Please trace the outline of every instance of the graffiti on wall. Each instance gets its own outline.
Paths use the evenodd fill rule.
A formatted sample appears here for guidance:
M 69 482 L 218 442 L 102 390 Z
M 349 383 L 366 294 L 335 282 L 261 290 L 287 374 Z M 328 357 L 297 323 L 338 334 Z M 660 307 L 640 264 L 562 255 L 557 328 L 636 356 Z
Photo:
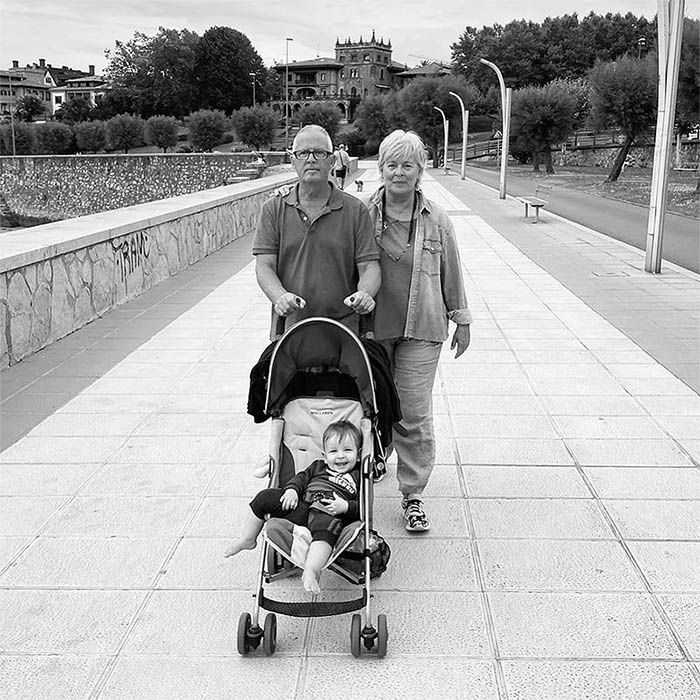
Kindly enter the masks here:
M 150 244 L 149 235 L 145 232 L 141 231 L 133 234 L 125 238 L 118 242 L 112 241 L 112 246 L 115 253 L 115 260 L 116 264 L 119 269 L 122 283 L 138 268 L 142 267 L 145 261 L 149 258 L 150 252 Z

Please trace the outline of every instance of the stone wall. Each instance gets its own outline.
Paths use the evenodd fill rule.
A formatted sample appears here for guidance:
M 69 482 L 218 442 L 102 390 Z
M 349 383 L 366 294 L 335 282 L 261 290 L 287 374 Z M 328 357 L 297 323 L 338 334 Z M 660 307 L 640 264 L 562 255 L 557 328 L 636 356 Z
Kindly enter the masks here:
M 38 219 L 56 221 L 186 194 L 221 186 L 252 158 L 250 153 L 195 153 L 191 154 L 116 154 L 49 156 L 13 156 L 0 157 L 0 189 L 10 210 L 18 220 Z M 284 159 L 284 153 L 265 154 L 270 166 Z
M 272 190 L 296 179 L 288 173 L 253 181 L 79 218 L 0 234 L 0 368 L 13 364 L 88 323 L 117 305 L 129 300 L 230 242 L 255 230 L 261 206 Z

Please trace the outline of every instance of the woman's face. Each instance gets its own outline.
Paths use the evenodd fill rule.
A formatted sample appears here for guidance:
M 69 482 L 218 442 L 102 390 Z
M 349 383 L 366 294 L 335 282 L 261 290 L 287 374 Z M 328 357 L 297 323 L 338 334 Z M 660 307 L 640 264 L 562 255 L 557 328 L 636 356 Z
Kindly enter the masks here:
M 405 160 L 402 158 L 387 158 L 384 162 L 381 169 L 381 174 L 386 188 L 388 192 L 399 195 L 408 193 L 414 191 L 420 175 L 420 168 L 417 162 L 413 160 Z

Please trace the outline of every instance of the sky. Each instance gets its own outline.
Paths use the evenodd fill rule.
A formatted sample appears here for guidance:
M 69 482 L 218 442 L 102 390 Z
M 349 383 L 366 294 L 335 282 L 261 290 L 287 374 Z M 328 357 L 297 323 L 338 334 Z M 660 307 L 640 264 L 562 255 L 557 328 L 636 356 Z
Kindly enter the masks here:
M 391 39 L 394 60 L 414 66 L 426 59 L 451 60 L 451 46 L 469 24 L 478 28 L 523 19 L 541 22 L 545 17 L 577 12 L 580 18 L 590 13 L 628 12 L 651 19 L 657 12 L 656 0 L 571 0 L 563 10 L 561 0 L 533 0 L 529 4 L 518 0 L 502 0 L 495 2 L 468 3 L 464 0 L 440 0 L 434 3 L 414 0 L 355 0 L 325 3 L 318 0 L 218 0 L 69 0 L 34 0 L 28 3 L 0 0 L 0 68 L 10 67 L 15 59 L 22 66 L 44 59 L 53 65 L 85 70 L 93 63 L 98 74 L 106 67 L 105 49 L 113 49 L 117 40 L 128 41 L 138 31 L 153 37 L 160 27 L 191 30 L 201 35 L 211 26 L 229 26 L 245 34 L 268 66 L 285 60 L 285 38 L 289 36 L 289 60 L 306 60 L 321 56 L 333 56 L 336 38 L 369 39 L 374 29 L 378 38 Z

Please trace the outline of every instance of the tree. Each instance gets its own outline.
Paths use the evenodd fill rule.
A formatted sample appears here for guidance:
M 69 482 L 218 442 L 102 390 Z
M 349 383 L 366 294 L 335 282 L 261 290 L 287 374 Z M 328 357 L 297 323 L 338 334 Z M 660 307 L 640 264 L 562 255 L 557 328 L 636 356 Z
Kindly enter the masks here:
M 73 131 L 68 125 L 58 122 L 48 122 L 50 123 L 38 124 L 35 126 L 37 141 L 37 153 L 48 154 L 66 154 L 75 151 L 75 141 Z
M 251 91 L 250 72 L 262 75 L 267 71 L 263 62 L 245 34 L 229 27 L 212 27 L 204 33 L 197 45 L 195 55 L 195 72 L 199 79 L 199 104 L 204 109 L 222 110 L 227 114 L 251 103 Z
M 174 148 L 177 144 L 178 128 L 177 120 L 173 117 L 161 116 L 152 116 L 146 121 L 144 134 L 146 142 L 162 148 L 164 153 L 170 148 Z
M 189 125 L 190 139 L 195 150 L 210 152 L 214 146 L 220 144 L 228 125 L 225 114 L 219 110 L 199 110 L 189 116 Z
M 241 141 L 257 150 L 265 144 L 269 144 L 273 139 L 278 119 L 274 112 L 266 107 L 258 106 L 253 108 L 243 107 L 233 113 L 232 118 L 233 127 Z
M 590 72 L 592 115 L 596 127 L 618 126 L 625 137 L 607 180 L 612 183 L 617 180 L 622 170 L 622 166 L 635 139 L 654 124 L 657 108 L 657 86 L 656 57 L 652 55 L 642 59 L 637 59 L 630 56 L 624 56 L 615 61 L 597 63 Z
M 386 98 L 379 94 L 366 97 L 360 104 L 355 115 L 354 125 L 359 129 L 366 142 L 379 144 L 383 138 L 391 132 L 391 130 L 385 109 L 386 105 Z
M 475 88 L 466 84 L 464 80 L 456 76 L 447 76 L 443 78 L 421 78 L 414 80 L 399 92 L 398 97 L 409 128 L 415 131 L 421 136 L 433 153 L 434 167 L 438 167 L 437 163 L 444 137 L 444 132 L 442 116 L 434 107 L 442 108 L 451 124 L 451 134 L 458 134 L 461 128 L 460 106 L 457 100 L 448 94 L 452 90 L 461 96 L 468 110 L 478 99 L 478 94 Z
M 15 115 L 19 120 L 27 122 L 32 122 L 35 117 L 43 116 L 45 112 L 44 102 L 36 95 L 26 94 L 16 100 L 15 107 Z
M 323 127 L 328 133 L 331 139 L 334 140 L 339 128 L 342 117 L 340 110 L 336 105 L 327 103 L 311 103 L 306 106 L 299 112 L 298 116 L 299 122 L 301 127 L 311 124 L 317 124 Z
M 684 23 L 679 71 L 679 79 L 677 99 L 676 120 L 680 133 L 687 133 L 692 125 L 697 124 L 700 120 L 700 102 L 698 98 L 700 91 L 700 21 L 686 17 Z
M 106 121 L 118 114 L 126 113 L 131 114 L 139 112 L 136 105 L 136 100 L 130 91 L 126 88 L 121 87 L 117 87 L 109 90 L 105 95 L 98 95 L 96 98 L 96 104 L 91 113 L 91 117 L 98 120 Z
M 114 150 L 118 148 L 123 149 L 124 153 L 128 153 L 129 149 L 142 144 L 143 140 L 144 125 L 142 120 L 137 115 L 123 114 L 119 114 L 107 121 L 106 126 L 107 143 L 110 149 Z
M 106 52 L 109 63 L 105 74 L 116 88 L 125 90 L 130 94 L 132 101 L 131 108 L 145 118 L 158 114 L 182 117 L 196 107 L 197 75 L 195 68 L 195 55 L 200 39 L 199 35 L 186 29 L 178 30 L 159 27 L 158 33 L 152 37 L 137 31 L 129 42 L 117 41 L 114 49 Z
M 80 151 L 96 152 L 103 149 L 106 144 L 106 134 L 105 123 L 102 121 L 79 122 L 74 127 L 77 146 Z
M 36 153 L 37 146 L 35 128 L 24 122 L 16 122 L 14 125 L 14 150 L 16 155 L 31 155 Z M 0 155 L 13 155 L 13 128 L 11 124 L 0 127 Z
M 88 120 L 92 118 L 93 106 L 91 102 L 87 99 L 82 97 L 75 97 L 64 102 L 55 114 L 56 119 L 65 123 L 71 124 Z
M 535 172 L 539 170 L 539 155 L 543 155 L 547 173 L 554 173 L 551 154 L 551 147 L 569 134 L 573 126 L 576 107 L 575 101 L 572 95 L 561 82 L 553 82 L 544 87 L 532 87 L 522 88 L 514 93 L 512 108 L 512 129 L 511 136 L 515 150 L 525 150 L 531 153 Z

